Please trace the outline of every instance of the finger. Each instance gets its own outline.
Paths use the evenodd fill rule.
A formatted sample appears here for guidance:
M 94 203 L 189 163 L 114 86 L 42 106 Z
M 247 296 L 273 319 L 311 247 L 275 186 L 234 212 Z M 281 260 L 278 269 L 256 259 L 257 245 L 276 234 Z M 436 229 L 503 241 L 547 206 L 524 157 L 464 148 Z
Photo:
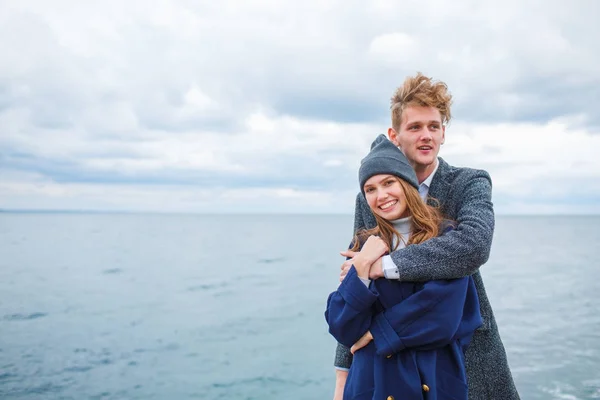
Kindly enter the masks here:
M 351 348 L 351 350 L 352 354 L 363 347 L 364 347 L 365 336 L 362 336 Z
M 345 250 L 347 251 L 341 251 L 340 254 L 341 255 L 345 257 L 349 257 L 352 258 L 358 253 L 350 250 Z
M 357 351 L 364 347 L 363 339 L 360 339 L 358 342 L 351 347 L 351 353 L 353 354 Z

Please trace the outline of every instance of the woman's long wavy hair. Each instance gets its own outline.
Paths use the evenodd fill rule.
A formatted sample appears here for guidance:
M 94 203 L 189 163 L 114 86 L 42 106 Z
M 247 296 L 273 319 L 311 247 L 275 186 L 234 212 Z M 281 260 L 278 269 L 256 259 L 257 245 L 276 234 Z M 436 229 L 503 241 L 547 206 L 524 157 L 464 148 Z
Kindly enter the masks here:
M 390 252 L 396 250 L 401 240 L 407 246 L 413 244 L 418 244 L 439 235 L 442 224 L 444 220 L 438 206 L 434 207 L 426 204 L 421 198 L 417 189 L 398 177 L 396 177 L 405 193 L 407 209 L 412 217 L 412 229 L 410 237 L 408 241 L 396 230 L 391 222 L 374 213 L 377 222 L 377 226 L 371 229 L 358 231 L 354 237 L 352 251 L 359 251 L 363 244 L 369 236 L 374 235 L 381 237 L 388 246 Z M 394 237 L 398 238 L 394 246 Z

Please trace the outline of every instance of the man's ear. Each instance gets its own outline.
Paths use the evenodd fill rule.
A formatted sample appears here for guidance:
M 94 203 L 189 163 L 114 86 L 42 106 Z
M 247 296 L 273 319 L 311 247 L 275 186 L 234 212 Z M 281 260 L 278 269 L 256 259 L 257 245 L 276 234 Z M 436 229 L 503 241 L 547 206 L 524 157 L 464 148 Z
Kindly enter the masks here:
M 398 133 L 391 127 L 389 128 L 388 129 L 388 136 L 389 140 L 397 146 L 399 146 L 399 144 L 397 140 Z

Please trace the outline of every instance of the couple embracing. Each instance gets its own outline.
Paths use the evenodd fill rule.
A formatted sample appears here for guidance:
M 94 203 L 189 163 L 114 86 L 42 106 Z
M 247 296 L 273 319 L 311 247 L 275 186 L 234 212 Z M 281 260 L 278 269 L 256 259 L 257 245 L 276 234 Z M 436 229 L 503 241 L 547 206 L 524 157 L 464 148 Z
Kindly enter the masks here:
M 479 270 L 489 257 L 494 227 L 494 216 L 491 194 L 492 185 L 489 174 L 482 170 L 453 167 L 437 156 L 444 141 L 446 125 L 451 119 L 451 96 L 446 85 L 420 74 L 406 79 L 391 99 L 391 124 L 387 137 L 379 135 L 359 167 L 359 193 L 356 199 L 354 237 L 348 250 L 341 253 L 348 258 L 342 265 L 339 288 L 328 296 L 325 317 L 331 333 L 338 342 L 335 359 L 336 379 L 334 399 L 429 400 L 510 400 L 519 399 L 508 364 L 505 352 Z

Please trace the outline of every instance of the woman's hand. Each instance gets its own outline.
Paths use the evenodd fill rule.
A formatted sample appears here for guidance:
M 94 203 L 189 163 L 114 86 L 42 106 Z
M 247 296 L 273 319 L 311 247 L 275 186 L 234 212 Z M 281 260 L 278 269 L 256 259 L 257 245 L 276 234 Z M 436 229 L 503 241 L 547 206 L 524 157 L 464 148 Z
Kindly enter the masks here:
M 350 350 L 352 354 L 369 344 L 373 339 L 373 337 L 370 331 L 367 331 L 351 348 Z
M 362 247 L 360 252 L 355 255 L 353 259 L 353 263 L 357 271 L 358 276 L 365 279 L 369 279 L 369 272 L 372 264 L 378 260 L 382 256 L 389 251 L 387 244 L 378 236 L 371 235 Z
M 362 247 L 360 253 L 361 257 L 364 257 L 367 262 L 370 265 L 389 251 L 388 245 L 378 236 L 371 235 Z
M 341 283 L 349 271 L 354 262 L 354 257 L 359 253 L 348 250 L 340 253 L 342 255 L 350 258 L 344 261 L 340 268 L 341 269 L 340 276 L 340 281 Z M 373 280 L 384 277 L 383 269 L 382 258 L 379 258 L 371 265 L 369 275 L 369 279 Z

